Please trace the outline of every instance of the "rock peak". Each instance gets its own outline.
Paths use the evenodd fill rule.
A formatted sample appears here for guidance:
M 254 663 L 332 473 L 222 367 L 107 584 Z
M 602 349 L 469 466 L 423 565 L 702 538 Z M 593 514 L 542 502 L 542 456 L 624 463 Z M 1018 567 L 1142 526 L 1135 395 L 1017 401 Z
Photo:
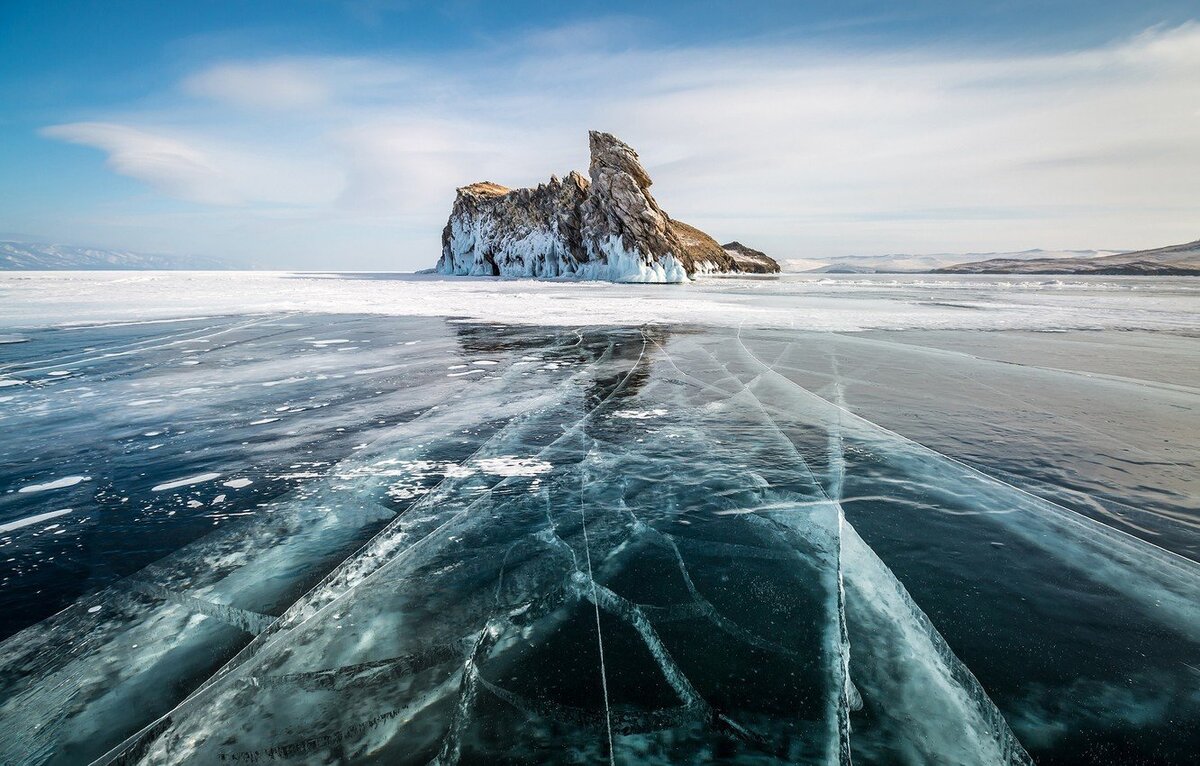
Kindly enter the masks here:
M 590 157 L 589 174 L 594 182 L 606 171 L 612 173 L 627 173 L 642 190 L 647 189 L 652 183 L 635 150 L 612 134 L 598 131 L 589 131 L 589 141 Z
M 494 182 L 481 182 L 460 188 L 443 235 L 443 252 L 436 271 L 445 274 L 551 277 L 563 276 L 631 282 L 683 282 L 696 273 L 733 272 L 777 273 L 780 267 L 768 257 L 744 258 L 740 252 L 724 249 L 704 232 L 671 218 L 650 195 L 651 180 L 636 151 L 609 132 L 589 131 L 589 180 L 573 170 L 561 182 L 557 176 L 535 188 L 510 190 Z

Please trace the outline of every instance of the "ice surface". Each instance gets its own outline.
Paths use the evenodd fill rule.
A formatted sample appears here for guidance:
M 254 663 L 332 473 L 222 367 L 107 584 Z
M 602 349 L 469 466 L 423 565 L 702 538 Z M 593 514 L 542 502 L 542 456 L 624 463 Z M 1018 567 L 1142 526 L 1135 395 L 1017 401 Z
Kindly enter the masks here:
M 0 421 L 18 439 L 0 446 L 0 479 L 12 490 L 90 476 L 52 491 L 0 493 L 0 533 L 7 599 L 40 589 L 68 599 L 63 609 L 26 623 L 0 645 L 0 763 L 437 762 L 1030 763 L 1032 759 L 1098 763 L 1115 750 L 1174 761 L 1195 750 L 1200 711 L 1189 666 L 1200 643 L 1200 584 L 1187 498 L 1197 456 L 1174 437 L 1191 432 L 1199 394 L 1170 362 L 1189 341 L 1129 332 L 1105 341 L 1109 367 L 1075 371 L 1060 345 L 1044 340 L 1054 366 L 1030 364 L 1035 348 L 994 344 L 988 359 L 953 350 L 953 336 L 674 327 L 517 327 L 431 319 L 265 314 L 122 326 L 31 330 L 2 363 L 34 384 L 11 388 Z M 1111 362 L 1128 347 L 1148 355 L 1158 342 L 1164 350 L 1139 381 Z M 1070 485 L 1105 510 L 1091 512 L 1050 469 L 1107 481 Z M 88 567 L 86 577 L 69 585 L 45 573 Z M 1058 454 L 1021 442 L 1071 438 Z M 14 600 L 10 616 L 36 607 Z

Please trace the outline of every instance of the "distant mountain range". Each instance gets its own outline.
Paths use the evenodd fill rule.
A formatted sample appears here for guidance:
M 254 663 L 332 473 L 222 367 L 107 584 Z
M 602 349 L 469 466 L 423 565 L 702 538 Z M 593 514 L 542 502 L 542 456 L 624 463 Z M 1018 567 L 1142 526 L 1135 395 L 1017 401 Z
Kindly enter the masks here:
M 1153 249 L 1090 257 L 1017 259 L 1001 257 L 952 265 L 936 270 L 941 273 L 1003 274 L 1026 274 L 1168 275 L 1189 275 L 1200 276 L 1200 240 L 1188 243 Z
M 825 259 L 806 259 L 783 261 L 784 271 L 816 273 L 927 273 L 962 264 L 995 260 L 1015 261 L 1078 260 L 1114 255 L 1120 252 L 1115 250 L 1067 250 L 1057 251 L 1036 249 L 1015 252 L 911 254 L 893 254 L 870 256 L 849 256 Z
M 780 263 L 784 272 L 825 273 L 936 273 L 997 274 L 1200 275 L 1200 239 L 1193 242 L 1153 249 L 1128 252 L 1108 250 L 1048 250 L 1036 249 L 1014 252 L 978 253 L 896 254 L 784 260 Z M 245 265 L 203 256 L 178 256 L 55 244 L 35 243 L 0 239 L 0 271 L 75 270 L 218 270 L 245 269 Z M 726 246 L 730 256 L 741 252 L 729 252 L 737 243 Z M 758 254 L 746 247 L 746 253 Z
M 0 240 L 0 270 L 22 271 L 45 270 L 222 270 L 240 267 L 218 259 L 198 256 L 177 256 L 54 244 L 35 243 Z

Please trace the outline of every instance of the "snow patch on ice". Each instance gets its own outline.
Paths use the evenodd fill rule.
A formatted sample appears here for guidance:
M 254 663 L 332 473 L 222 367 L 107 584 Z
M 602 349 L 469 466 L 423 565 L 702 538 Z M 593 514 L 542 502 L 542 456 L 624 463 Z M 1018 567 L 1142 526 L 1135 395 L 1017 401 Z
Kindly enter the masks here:
M 650 419 L 664 416 L 668 414 L 667 410 L 658 408 L 647 410 L 617 410 L 612 413 L 612 417 L 621 419 L 642 420 Z
M 522 458 L 512 455 L 504 455 L 491 458 L 484 458 L 473 461 L 483 472 L 506 477 L 531 477 L 550 472 L 553 468 L 553 464 L 536 458 Z
M 398 364 L 391 364 L 377 367 L 357 370 L 352 374 L 359 375 L 365 375 L 385 372 L 401 368 L 404 365 Z
M 262 272 L 160 273 L 153 280 L 131 281 L 109 273 L 74 274 L 47 272 L 0 276 L 6 299 L 0 303 L 0 326 L 59 326 L 68 321 L 113 322 L 114 317 L 158 317 L 147 321 L 178 321 L 169 318 L 245 313 L 298 312 L 454 317 L 466 322 L 481 321 L 554 326 L 672 324 L 762 327 L 794 327 L 818 333 L 884 329 L 1154 329 L 1195 331 L 1199 328 L 1194 279 L 1155 278 L 1152 292 L 1142 278 L 1073 279 L 1055 287 L 1042 286 L 1043 278 L 875 275 L 852 279 L 787 274 L 770 280 L 730 277 L 702 277 L 686 290 L 651 290 L 601 282 L 448 279 L 430 275 L 400 275 L 393 279 L 317 278 L 312 275 Z M 980 308 L 971 312 L 948 304 L 947 297 L 969 293 Z
M 59 489 L 73 486 L 82 482 L 90 480 L 91 476 L 67 476 L 53 481 L 37 484 L 28 485 L 18 490 L 19 493 L 31 493 Z
M 35 515 L 13 521 L 0 524 L 0 533 L 4 533 L 8 532 L 55 518 L 71 513 L 73 509 L 63 509 Z
M 209 472 L 175 480 L 157 485 L 152 487 L 152 491 L 158 492 L 210 481 L 220 477 L 221 473 Z

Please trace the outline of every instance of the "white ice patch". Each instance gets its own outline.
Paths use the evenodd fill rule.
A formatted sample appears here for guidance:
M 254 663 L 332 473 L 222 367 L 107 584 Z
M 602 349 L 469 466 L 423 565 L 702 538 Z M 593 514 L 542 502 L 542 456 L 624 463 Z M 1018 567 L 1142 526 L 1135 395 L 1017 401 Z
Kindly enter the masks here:
M 0 378 L 0 388 L 19 385 L 26 383 L 27 381 L 21 379 L 11 378 Z
M 356 375 L 365 375 L 385 372 L 401 368 L 404 365 L 398 364 L 391 364 L 378 367 L 357 370 L 353 373 Z
M 0 524 L 0 533 L 5 533 L 65 515 L 71 513 L 73 509 L 63 509 L 30 516 L 10 522 Z
M 275 417 L 268 417 L 252 421 L 248 424 L 253 425 L 260 425 L 278 421 L 281 418 Z
M 28 485 L 18 490 L 19 493 L 31 493 L 59 489 L 73 486 L 81 482 L 90 480 L 90 476 L 69 476 L 44 483 Z
M 534 458 L 522 458 L 510 455 L 504 455 L 491 458 L 485 458 L 473 461 L 483 472 L 506 477 L 530 477 L 546 473 L 553 469 L 553 465 L 546 461 Z
M 664 416 L 669 413 L 664 409 L 657 408 L 649 410 L 618 410 L 612 413 L 612 417 L 623 419 L 642 420 L 650 419 Z
M 238 478 L 222 482 L 222 485 L 234 489 L 239 489 L 253 484 L 252 480 L 244 478 Z
M 211 472 L 175 480 L 161 484 L 152 487 L 152 491 L 158 492 L 210 481 L 220 477 L 221 473 Z

